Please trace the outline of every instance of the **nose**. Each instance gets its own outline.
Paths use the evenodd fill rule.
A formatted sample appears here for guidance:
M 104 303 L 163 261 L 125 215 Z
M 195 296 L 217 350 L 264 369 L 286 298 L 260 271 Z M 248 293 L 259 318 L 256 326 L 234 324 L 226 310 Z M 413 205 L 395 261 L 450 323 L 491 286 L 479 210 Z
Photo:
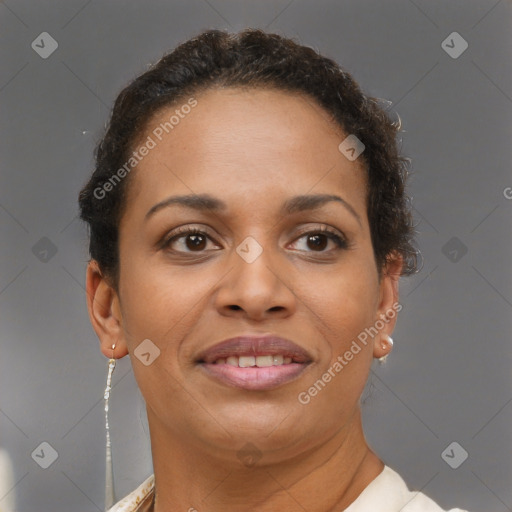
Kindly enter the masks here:
M 229 265 L 231 269 L 221 281 L 215 300 L 217 309 L 224 316 L 244 317 L 248 319 L 261 321 L 267 319 L 288 317 L 296 311 L 297 305 L 297 298 L 291 287 L 291 275 L 290 268 L 268 248 L 262 247 L 263 251 L 253 260 L 249 258 L 245 259 L 242 252 L 233 252 L 230 259 Z

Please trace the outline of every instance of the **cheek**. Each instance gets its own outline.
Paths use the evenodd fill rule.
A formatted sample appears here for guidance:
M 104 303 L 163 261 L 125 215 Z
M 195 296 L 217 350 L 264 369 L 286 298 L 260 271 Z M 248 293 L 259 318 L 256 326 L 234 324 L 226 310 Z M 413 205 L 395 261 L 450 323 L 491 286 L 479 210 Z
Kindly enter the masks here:
M 374 320 L 378 305 L 379 293 L 378 277 L 376 271 L 374 272 L 371 262 L 365 263 L 361 257 L 355 255 L 337 268 L 314 280 L 315 285 L 313 291 L 310 279 L 309 290 L 304 290 L 304 296 L 307 304 L 311 303 L 320 316 L 325 319 L 332 333 L 337 334 L 342 341 L 350 337 L 357 336 L 358 332 L 369 326 Z
M 207 280 L 198 280 L 185 271 L 175 269 L 171 271 L 170 266 L 150 264 L 142 259 L 132 258 L 124 265 L 121 278 L 122 288 L 121 292 L 123 301 L 122 309 L 124 329 L 132 366 L 136 380 L 147 405 L 155 410 L 161 411 L 160 417 L 166 416 L 162 411 L 185 407 L 188 394 L 183 392 L 183 376 L 177 364 L 180 341 L 185 338 L 197 322 L 197 315 L 203 306 L 200 299 L 205 296 L 209 284 Z M 145 340 L 150 340 L 155 347 L 149 345 L 150 362 L 147 366 L 139 357 L 142 352 L 138 347 Z
M 318 370 L 313 378 L 330 382 L 324 389 L 321 382 L 316 388 L 322 388 L 322 397 L 317 403 L 330 403 L 340 405 L 340 414 L 349 403 L 355 404 L 364 387 L 373 359 L 373 348 L 372 339 L 365 334 L 365 330 L 374 324 L 378 305 L 379 293 L 378 276 L 373 266 L 373 261 L 366 258 L 360 253 L 353 253 L 337 270 L 316 281 L 317 285 L 314 294 L 310 291 L 307 303 L 322 321 L 319 328 L 323 341 Z M 308 297 L 308 291 L 304 290 L 304 297 Z
M 365 386 L 373 359 L 372 339 L 365 335 L 365 329 L 373 324 L 376 310 L 376 287 L 372 275 L 359 273 L 331 279 L 328 287 L 329 293 L 318 294 L 316 312 L 322 316 L 323 331 L 319 333 L 323 338 L 318 367 L 298 396 L 299 402 L 310 407 L 312 417 L 326 416 L 326 410 L 332 417 L 335 425 L 343 425 L 354 411 Z
M 149 339 L 160 349 L 162 358 L 168 364 L 173 365 L 182 340 L 192 331 L 207 307 L 207 303 L 210 291 L 219 280 L 218 272 L 200 272 L 190 267 L 175 267 L 156 257 L 151 261 L 135 257 L 126 262 L 121 276 L 123 305 L 123 320 L 129 349 L 132 353 L 143 339 Z

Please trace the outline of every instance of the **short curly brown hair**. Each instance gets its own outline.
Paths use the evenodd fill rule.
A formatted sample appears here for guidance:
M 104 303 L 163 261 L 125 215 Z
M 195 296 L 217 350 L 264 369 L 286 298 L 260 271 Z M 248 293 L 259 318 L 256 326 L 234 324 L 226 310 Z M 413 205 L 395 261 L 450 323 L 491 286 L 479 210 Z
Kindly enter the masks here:
M 122 90 L 115 102 L 107 131 L 95 150 L 96 168 L 79 195 L 80 218 L 88 223 L 90 236 L 89 247 L 90 256 L 98 262 L 101 271 L 117 289 L 119 282 L 118 228 L 125 206 L 130 175 L 99 199 L 95 193 L 130 156 L 135 143 L 144 131 L 150 118 L 162 108 L 175 104 L 183 98 L 212 87 L 269 87 L 284 91 L 303 93 L 317 102 L 328 112 L 346 134 L 354 134 L 365 146 L 362 157 L 367 171 L 367 210 L 374 253 L 379 275 L 390 257 L 398 255 L 403 258 L 402 276 L 417 271 L 418 250 L 414 246 L 414 229 L 410 204 L 405 193 L 408 159 L 399 155 L 397 136 L 400 127 L 391 120 L 377 99 L 364 94 L 352 76 L 334 61 L 288 38 L 256 29 L 247 29 L 234 34 L 219 30 L 207 30 L 180 45 L 173 51 L 167 54 Z

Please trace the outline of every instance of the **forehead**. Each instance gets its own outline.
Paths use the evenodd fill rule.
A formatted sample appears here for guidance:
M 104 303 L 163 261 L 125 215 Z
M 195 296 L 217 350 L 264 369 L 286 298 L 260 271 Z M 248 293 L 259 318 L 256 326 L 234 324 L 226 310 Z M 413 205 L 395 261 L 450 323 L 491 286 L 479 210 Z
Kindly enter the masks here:
M 362 160 L 350 161 L 340 153 L 338 146 L 347 136 L 329 114 L 314 99 L 302 94 L 272 89 L 232 88 L 208 90 L 163 109 L 153 116 L 139 140 L 139 146 L 150 140 L 153 147 L 137 165 L 131 186 L 134 198 L 138 198 L 145 203 L 158 201 L 171 191 L 186 193 L 218 192 L 235 197 L 235 192 L 246 199 L 261 193 L 267 198 L 282 190 L 303 195 L 315 187 L 314 192 L 332 192 L 336 189 L 352 196 L 355 201 L 365 201 L 366 174 Z
M 169 132 L 184 138 L 190 136 L 190 131 L 194 132 L 197 144 L 215 139 L 216 135 L 220 137 L 228 135 L 234 144 L 242 143 L 247 136 L 256 137 L 261 140 L 273 141 L 284 145 L 305 143 L 313 135 L 321 139 L 330 133 L 339 139 L 344 133 L 329 113 L 317 103 L 315 99 L 299 92 L 278 90 L 273 88 L 229 87 L 217 87 L 201 92 L 193 97 L 197 105 L 190 109 L 186 106 L 191 102 L 190 98 L 185 98 L 171 106 L 159 110 L 146 127 L 146 132 L 157 131 L 160 125 L 171 120 L 175 124 Z M 308 122 L 307 126 L 302 125 L 304 121 Z

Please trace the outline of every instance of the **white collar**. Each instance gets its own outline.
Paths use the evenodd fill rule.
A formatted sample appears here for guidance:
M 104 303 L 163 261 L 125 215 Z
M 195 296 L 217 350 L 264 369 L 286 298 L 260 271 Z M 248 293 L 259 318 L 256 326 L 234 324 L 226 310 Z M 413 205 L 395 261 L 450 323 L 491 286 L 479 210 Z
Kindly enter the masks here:
M 362 492 L 356 499 L 344 512 L 367 512 L 372 509 L 381 512 L 467 512 L 460 509 L 453 509 L 446 511 L 440 507 L 433 501 L 422 493 L 417 491 L 410 491 L 405 482 L 399 474 L 386 465 L 383 470 Z M 132 492 L 112 507 L 108 512 L 136 512 L 139 505 L 154 489 L 154 475 L 150 475 L 147 479 Z

